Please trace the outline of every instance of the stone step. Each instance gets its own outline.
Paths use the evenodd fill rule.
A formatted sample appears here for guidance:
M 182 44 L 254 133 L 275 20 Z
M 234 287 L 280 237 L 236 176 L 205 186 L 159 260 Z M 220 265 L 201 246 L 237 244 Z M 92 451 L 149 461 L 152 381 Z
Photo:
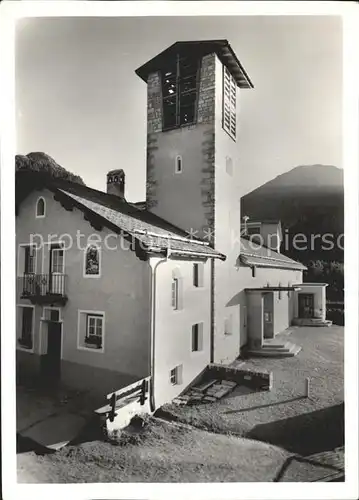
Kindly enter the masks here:
M 273 343 L 266 341 L 265 340 L 261 348 L 268 349 L 279 349 L 288 348 L 292 345 L 290 342 L 280 343 L 282 344 L 277 343 Z
M 294 318 L 293 321 L 293 325 L 298 326 L 302 326 L 323 327 L 327 327 L 332 326 L 332 321 L 330 320 L 323 320 L 319 318 Z
M 249 350 L 248 352 L 251 356 L 258 357 L 291 357 L 296 355 L 300 352 L 301 348 L 301 347 L 294 344 L 292 344 L 289 348 L 283 349 L 271 349 L 267 348 L 263 349 L 264 348 L 253 350 Z

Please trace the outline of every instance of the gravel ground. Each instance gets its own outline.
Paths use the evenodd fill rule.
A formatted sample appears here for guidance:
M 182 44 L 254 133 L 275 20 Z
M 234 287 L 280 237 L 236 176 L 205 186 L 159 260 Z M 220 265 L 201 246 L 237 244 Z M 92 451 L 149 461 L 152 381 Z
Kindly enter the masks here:
M 112 482 L 226 482 L 272 481 L 282 466 L 289 454 L 280 448 L 255 441 L 231 436 L 214 434 L 194 429 L 190 429 L 149 417 L 147 426 L 139 433 L 124 433 L 116 445 L 101 441 L 93 441 L 74 446 L 69 446 L 54 454 L 39 456 L 32 452 L 18 455 L 18 481 L 27 483 Z
M 273 372 L 274 388 L 267 392 L 255 392 L 244 395 L 235 391 L 217 403 L 205 404 L 192 407 L 180 407 L 173 404 L 164 406 L 162 414 L 197 427 L 219 432 L 229 432 L 269 442 L 281 446 L 295 453 L 310 454 L 343 445 L 343 434 L 344 364 L 343 360 L 344 328 L 335 326 L 329 328 L 307 327 L 292 328 L 290 333 L 279 334 L 276 339 L 284 342 L 288 340 L 303 347 L 297 356 L 289 358 L 254 358 L 244 361 L 238 360 L 233 364 L 248 368 L 264 369 Z M 306 376 L 310 378 L 311 386 L 311 395 L 310 399 L 304 397 Z

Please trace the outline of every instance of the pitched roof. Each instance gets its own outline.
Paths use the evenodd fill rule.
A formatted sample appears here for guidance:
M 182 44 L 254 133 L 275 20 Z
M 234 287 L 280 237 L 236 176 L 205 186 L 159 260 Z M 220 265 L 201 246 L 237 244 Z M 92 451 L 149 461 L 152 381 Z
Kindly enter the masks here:
M 18 188 L 17 199 L 18 204 L 33 189 L 41 187 L 50 189 L 61 200 L 66 200 L 85 212 L 87 217 L 92 214 L 106 226 L 119 233 L 123 232 L 127 236 L 131 236 L 145 251 L 170 252 L 170 255 L 208 257 L 218 258 L 223 260 L 227 257 L 213 249 L 204 241 L 197 238 L 190 238 L 188 233 L 146 210 L 141 209 L 121 198 L 91 188 L 67 181 L 56 179 L 32 172 L 31 175 L 22 174 L 22 192 Z
M 267 247 L 261 246 L 258 244 L 245 238 L 241 238 L 241 245 L 240 260 L 243 265 L 251 267 L 256 266 L 261 267 L 278 268 L 298 270 L 307 270 L 306 266 L 290 258 Z
M 145 211 L 136 209 L 137 213 L 129 214 L 119 210 L 115 210 L 90 199 L 78 196 L 65 190 L 60 191 L 98 215 L 105 220 L 113 224 L 123 231 L 131 235 L 149 249 L 166 250 L 171 250 L 172 253 L 179 254 L 205 255 L 216 258 L 224 259 L 225 256 L 216 251 L 200 240 L 189 239 L 188 234 L 186 237 L 181 230 L 176 231 L 165 229 L 166 224 L 161 224 L 161 220 L 157 218 L 157 224 L 151 223 L 147 221 L 142 217 Z
M 253 85 L 248 75 L 241 64 L 227 39 L 217 39 L 215 40 L 191 41 L 178 41 L 144 64 L 136 70 L 136 74 L 142 78 L 146 82 L 150 73 L 161 69 L 165 63 L 168 63 L 168 59 L 177 54 L 184 56 L 188 55 L 202 57 L 207 54 L 216 53 L 220 60 L 229 70 L 235 79 L 237 85 L 241 88 L 253 88 Z

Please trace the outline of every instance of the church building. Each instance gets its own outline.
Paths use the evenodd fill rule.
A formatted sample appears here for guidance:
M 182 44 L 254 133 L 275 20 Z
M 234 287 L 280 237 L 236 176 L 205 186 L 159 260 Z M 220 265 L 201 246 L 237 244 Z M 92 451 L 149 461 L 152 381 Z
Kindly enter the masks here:
M 126 169 L 120 167 L 107 173 L 107 193 L 35 172 L 18 172 L 16 181 L 17 289 L 17 362 L 19 378 L 30 373 L 96 394 L 98 398 L 145 380 L 150 412 L 182 392 L 210 362 L 229 364 L 245 351 L 261 355 L 265 343 L 294 323 L 325 325 L 325 284 L 303 284 L 302 274 L 306 267 L 280 253 L 281 229 L 279 221 L 241 221 L 240 196 L 245 190 L 246 171 L 240 160 L 240 103 L 246 92 L 252 92 L 253 84 L 227 40 L 177 42 L 136 70 L 147 91 L 147 170 L 145 202 L 131 203 L 125 199 Z

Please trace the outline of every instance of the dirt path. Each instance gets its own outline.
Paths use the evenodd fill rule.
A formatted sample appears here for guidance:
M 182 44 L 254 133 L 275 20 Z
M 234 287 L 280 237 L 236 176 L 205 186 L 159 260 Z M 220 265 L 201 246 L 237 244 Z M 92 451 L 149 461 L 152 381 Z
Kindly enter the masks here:
M 125 434 L 117 446 L 107 442 L 97 441 L 89 442 L 76 446 L 69 446 L 51 455 L 38 456 L 34 453 L 26 453 L 18 456 L 19 482 L 46 482 L 55 483 L 78 482 L 225 482 L 272 481 L 289 454 L 277 447 L 246 439 L 222 435 L 218 435 L 194 429 L 188 429 L 151 418 L 141 435 Z

